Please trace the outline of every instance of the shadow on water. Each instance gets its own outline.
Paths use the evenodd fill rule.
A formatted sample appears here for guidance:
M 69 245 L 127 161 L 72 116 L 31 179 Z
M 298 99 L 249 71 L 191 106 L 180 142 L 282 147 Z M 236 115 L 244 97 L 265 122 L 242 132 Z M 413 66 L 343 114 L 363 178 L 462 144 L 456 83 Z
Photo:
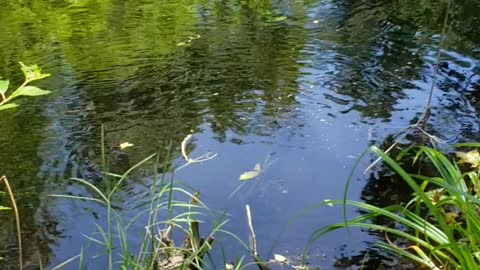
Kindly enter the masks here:
M 104 123 L 111 170 L 119 172 L 159 149 L 162 156 L 170 141 L 177 147 L 187 134 L 196 134 L 191 152 L 213 151 L 220 154 L 217 159 L 181 173 L 177 176 L 201 191 L 208 205 L 225 207 L 231 210 L 232 220 L 229 229 L 238 234 L 245 233 L 243 206 L 250 203 L 258 215 L 256 225 L 262 250 L 269 250 L 276 241 L 275 251 L 293 257 L 301 251 L 309 235 L 289 235 L 277 241 L 278 234 L 290 218 L 307 206 L 327 198 L 340 198 L 350 169 L 362 151 L 370 144 L 388 145 L 390 136 L 419 117 L 430 89 L 445 6 L 437 1 L 228 1 L 126 1 L 106 0 L 52 1 L 36 0 L 28 2 L 0 0 L 0 74 L 18 85 L 17 61 L 36 63 L 53 76 L 41 86 L 56 91 L 53 95 L 23 104 L 18 110 L 3 112 L 0 121 L 0 171 L 11 179 L 21 211 L 25 239 L 33 239 L 26 248 L 26 263 L 35 268 L 40 258 L 44 265 L 51 265 L 77 254 L 85 240 L 81 235 L 94 231 L 92 219 L 102 220 L 102 211 L 92 206 L 46 197 L 53 193 L 82 194 L 86 192 L 66 180 L 72 177 L 85 178 L 104 188 L 100 174 L 100 125 Z M 447 143 L 479 139 L 478 112 L 480 77 L 479 5 L 473 1 L 453 1 L 449 29 L 441 63 L 429 130 Z M 312 253 L 312 263 L 328 269 L 357 265 L 374 238 L 364 234 L 355 234 L 354 238 L 331 236 L 321 241 Z M 381 205 L 404 198 L 410 193 L 382 168 L 368 176 L 358 174 L 350 196 Z M 2 213 L 0 227 L 0 269 L 15 269 L 15 241 L 11 216 Z M 241 196 L 227 197 L 238 185 L 238 176 L 271 154 L 277 160 L 258 181 L 242 190 Z M 340 212 L 327 209 L 301 220 L 297 231 L 309 232 L 342 217 Z M 147 184 L 151 175 L 142 171 L 125 188 L 125 201 L 133 200 L 137 191 Z M 395 267 L 395 260 L 377 251 L 378 256 L 372 256 L 370 269 Z M 119 154 L 115 147 L 123 141 L 136 145 Z M 176 147 L 171 162 L 173 166 L 180 164 L 180 152 Z M 330 216 L 329 220 L 319 220 L 318 216 Z

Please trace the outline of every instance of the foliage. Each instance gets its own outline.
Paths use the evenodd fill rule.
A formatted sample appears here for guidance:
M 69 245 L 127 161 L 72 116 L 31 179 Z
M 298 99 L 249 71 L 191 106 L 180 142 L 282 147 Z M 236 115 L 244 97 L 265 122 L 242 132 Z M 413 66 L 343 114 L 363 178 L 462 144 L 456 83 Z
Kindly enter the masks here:
M 0 95 L 1 99 L 0 104 L 0 111 L 3 110 L 13 108 L 19 105 L 10 102 L 14 99 L 23 96 L 37 96 L 49 94 L 51 92 L 28 84 L 34 81 L 43 79 L 51 75 L 42 73 L 38 65 L 27 66 L 20 62 L 22 72 L 23 72 L 25 79 L 22 85 L 8 95 L 9 85 L 10 84 L 9 80 L 0 80 Z M 19 213 L 12 190 L 11 190 L 9 182 L 5 176 L 0 176 L 0 183 L 6 186 L 14 211 L 17 230 L 17 238 L 19 250 L 18 252 L 19 256 L 19 265 L 20 269 L 23 269 L 22 239 L 20 221 Z M 9 210 L 12 208 L 1 206 L 0 204 L 0 211 L 5 210 Z
M 22 85 L 8 95 L 7 95 L 10 85 L 9 80 L 0 80 L 0 111 L 16 107 L 19 106 L 15 103 L 11 103 L 12 100 L 22 96 L 38 96 L 48 94 L 50 93 L 50 91 L 41 89 L 37 87 L 29 85 L 28 84 L 34 81 L 43 79 L 51 75 L 42 73 L 40 68 L 36 65 L 28 66 L 20 62 L 22 72 L 23 72 L 25 79 Z M 0 206 L 0 210 L 8 210 L 11 208 Z
M 10 84 L 9 80 L 0 80 L 0 94 L 1 98 L 0 105 L 0 110 L 10 109 L 19 106 L 15 103 L 10 103 L 14 99 L 23 96 L 36 96 L 45 95 L 50 93 L 50 91 L 41 89 L 37 87 L 29 85 L 28 84 L 34 81 L 43 79 L 51 75 L 42 73 L 40 68 L 36 65 L 28 66 L 20 62 L 21 69 L 25 77 L 25 79 L 21 86 L 12 92 L 7 97 L 7 92 L 9 88 Z
M 106 225 L 95 223 L 97 230 L 93 235 L 85 236 L 90 243 L 102 246 L 105 250 L 101 255 L 108 256 L 108 269 L 128 269 L 149 270 L 160 269 L 165 270 L 176 269 L 203 269 L 205 255 L 211 250 L 214 235 L 223 233 L 240 241 L 241 245 L 248 251 L 247 245 L 234 235 L 222 229 L 228 221 L 223 212 L 218 220 L 213 223 L 213 228 L 207 237 L 201 238 L 199 234 L 199 216 L 211 212 L 199 199 L 199 193 L 174 182 L 173 174 L 168 177 L 166 172 L 159 176 L 158 171 L 168 172 L 171 151 L 169 150 L 164 163 L 161 165 L 159 154 L 153 154 L 133 166 L 121 175 L 105 172 L 104 180 L 114 185 L 108 185 L 107 191 L 103 191 L 87 180 L 74 178 L 73 181 L 92 191 L 92 196 L 56 195 L 50 196 L 92 202 L 104 207 L 107 212 Z M 135 170 L 143 168 L 148 164 L 152 165 L 153 179 L 149 189 L 138 197 L 142 198 L 137 205 L 124 209 L 116 208 L 116 204 L 122 197 L 121 185 L 130 178 Z M 131 237 L 138 239 L 138 234 L 132 232 L 132 225 L 141 221 L 147 219 L 139 250 L 133 251 L 130 245 Z M 171 237 L 173 230 L 179 230 L 185 234 L 183 246 L 176 246 Z M 59 265 L 54 269 L 59 269 L 65 265 L 79 259 L 79 269 L 85 269 L 83 250 L 80 254 Z M 177 171 L 198 161 L 185 156 L 186 163 L 175 170 Z M 189 198 L 190 202 L 174 199 L 178 197 L 184 197 Z M 241 260 L 236 267 L 240 268 Z M 102 130 L 102 145 L 104 140 Z M 186 148 L 186 142 L 181 146 Z M 161 226 L 165 229 L 158 230 Z
M 424 159 L 435 167 L 439 176 L 429 177 L 421 175 L 409 174 L 393 159 L 376 147 L 371 147 L 372 151 L 380 156 L 411 188 L 414 192 L 414 197 L 406 206 L 394 205 L 382 208 L 360 202 L 350 201 L 329 201 L 330 204 L 344 204 L 356 207 L 367 213 L 341 223 L 329 225 L 314 232 L 311 239 L 313 241 L 329 232 L 346 227 L 356 227 L 368 230 L 384 232 L 387 242 L 378 242 L 376 245 L 432 269 L 477 269 L 480 262 L 480 218 L 478 214 L 480 207 L 480 201 L 477 194 L 479 181 L 480 167 L 476 159 L 476 150 L 466 153 L 458 152 L 459 161 L 453 161 L 438 151 L 427 147 L 420 147 L 415 157 L 414 163 Z M 395 227 L 374 224 L 371 220 L 381 216 L 385 217 L 397 223 Z M 467 163 L 472 166 L 464 173 L 458 163 Z M 458 146 L 480 147 L 480 144 L 463 144 Z

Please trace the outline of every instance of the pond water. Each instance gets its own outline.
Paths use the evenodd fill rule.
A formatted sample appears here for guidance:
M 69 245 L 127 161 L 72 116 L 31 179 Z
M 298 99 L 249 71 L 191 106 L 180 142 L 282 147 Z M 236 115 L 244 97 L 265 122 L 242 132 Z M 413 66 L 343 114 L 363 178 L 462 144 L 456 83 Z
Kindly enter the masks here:
M 342 198 L 346 180 L 359 156 L 370 145 L 387 146 L 391 135 L 410 124 L 421 114 L 430 91 L 446 7 L 442 1 L 388 1 L 322 0 L 285 1 L 109 0 L 0 0 L 0 75 L 18 86 L 22 79 L 18 61 L 38 65 L 53 76 L 36 84 L 54 92 L 47 97 L 22 99 L 20 108 L 2 112 L 0 119 L 0 174 L 8 176 L 17 198 L 22 219 L 25 259 L 28 269 L 38 269 L 40 260 L 45 267 L 51 267 L 79 253 L 82 247 L 92 257 L 103 250 L 85 239 L 105 217 L 103 209 L 92 204 L 48 196 L 52 194 L 91 195 L 85 188 L 68 180 L 72 177 L 84 178 L 101 189 L 106 185 L 101 178 L 101 126 L 104 125 L 106 150 L 111 171 L 119 173 L 156 151 L 163 157 L 169 144 L 173 144 L 172 167 L 182 166 L 180 144 L 189 133 L 194 135 L 188 154 L 194 157 L 210 151 L 219 154 L 215 159 L 186 167 L 176 174 L 177 179 L 200 191 L 203 202 L 211 208 L 231 214 L 226 229 L 247 241 L 248 235 L 244 209 L 248 203 L 252 208 L 259 249 L 265 258 L 276 252 L 292 258 L 301 253 L 312 230 L 343 219 L 341 209 L 324 207 L 303 216 L 286 229 L 288 222 L 307 207 L 324 200 Z M 480 139 L 478 113 L 480 97 L 480 4 L 476 1 L 452 1 L 428 130 L 443 140 L 443 145 Z M 310 264 L 323 269 L 334 269 L 357 263 L 377 237 L 359 232 L 338 232 L 316 241 L 309 253 Z M 375 157 L 362 161 L 349 190 L 349 198 L 383 204 L 409 194 L 396 185 L 388 171 L 377 169 L 368 175 L 362 172 Z M 0 269 L 17 269 L 14 218 L 3 212 L 0 219 Z M 139 192 L 151 183 L 151 172 L 141 169 L 122 186 L 122 197 L 116 200 L 124 207 L 135 204 Z M 244 184 L 238 192 L 230 196 L 239 185 L 239 175 L 267 159 L 272 162 L 259 177 Z M 221 242 L 228 256 L 245 255 L 232 239 Z M 371 260 L 370 269 L 396 267 L 394 260 Z M 106 269 L 105 257 L 89 259 L 88 269 Z M 135 144 L 120 153 L 114 146 L 124 142 Z M 132 230 L 138 235 L 145 224 L 139 221 Z M 0 196 L 0 205 L 8 204 L 7 198 Z M 78 269 L 74 262 L 63 269 Z M 132 247 L 139 244 L 132 234 Z

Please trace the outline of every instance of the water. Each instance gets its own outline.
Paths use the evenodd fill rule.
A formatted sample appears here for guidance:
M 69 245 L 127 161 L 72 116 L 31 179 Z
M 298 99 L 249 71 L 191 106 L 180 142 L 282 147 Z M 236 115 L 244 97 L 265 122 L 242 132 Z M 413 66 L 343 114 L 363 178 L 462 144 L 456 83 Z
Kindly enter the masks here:
M 14 85 L 22 83 L 17 61 L 38 64 L 53 77 L 36 84 L 55 92 L 47 97 L 22 100 L 20 109 L 1 112 L 0 155 L 1 173 L 8 176 L 16 194 L 22 218 L 26 264 L 37 270 L 40 259 L 44 266 L 52 266 L 79 253 L 82 244 L 90 255 L 101 249 L 86 242 L 83 235 L 94 232 L 94 222 L 102 222 L 103 209 L 90 204 L 49 197 L 50 194 L 90 194 L 85 189 L 67 180 L 72 177 L 86 178 L 100 188 L 106 187 L 100 176 L 100 126 L 105 126 L 107 151 L 112 171 L 119 173 L 159 149 L 162 156 L 171 141 L 175 147 L 171 165 L 182 165 L 179 146 L 185 135 L 195 134 L 190 155 L 197 156 L 210 151 L 219 154 L 214 160 L 188 167 L 178 173 L 177 178 L 200 190 L 203 201 L 213 209 L 230 211 L 231 221 L 226 227 L 246 240 L 248 236 L 244 214 L 245 203 L 252 206 L 260 250 L 267 258 L 271 251 L 293 258 L 300 253 L 312 230 L 342 219 L 339 208 L 323 208 L 302 217 L 284 232 L 285 225 L 304 208 L 327 199 L 341 199 L 347 177 L 357 158 L 371 144 L 386 146 L 390 136 L 420 116 L 430 90 L 446 5 L 435 1 L 227 1 L 80 0 L 62 1 L 35 0 L 29 2 L 0 0 L 0 75 L 11 80 Z M 480 5 L 474 1 L 456 1 L 452 6 L 448 32 L 438 76 L 429 131 L 443 139 L 446 145 L 453 142 L 479 139 L 478 109 L 480 82 Z M 336 233 L 321 239 L 309 252 L 311 264 L 328 269 L 358 263 L 375 237 L 362 233 Z M 349 197 L 381 204 L 409 194 L 384 170 L 378 169 L 370 175 L 355 174 Z M 16 269 L 14 222 L 11 216 L 2 213 L 0 228 L 0 269 Z M 124 207 L 135 203 L 137 193 L 151 182 L 148 172 L 142 171 L 122 187 Z M 244 185 L 233 197 L 228 197 L 239 185 L 238 176 L 269 156 L 275 161 L 258 178 Z M 391 258 L 372 258 L 369 268 L 392 265 Z M 121 155 L 113 148 L 123 141 L 135 144 Z M 223 245 L 233 258 L 240 248 L 227 240 Z M 92 258 L 90 269 L 104 269 L 105 260 Z M 0 204 L 7 204 L 6 198 L 2 198 Z

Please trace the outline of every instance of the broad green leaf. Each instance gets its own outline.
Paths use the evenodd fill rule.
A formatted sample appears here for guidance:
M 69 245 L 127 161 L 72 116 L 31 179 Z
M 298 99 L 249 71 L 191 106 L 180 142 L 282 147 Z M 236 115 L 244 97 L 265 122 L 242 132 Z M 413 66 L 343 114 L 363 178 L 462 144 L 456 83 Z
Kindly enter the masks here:
M 45 95 L 51 93 L 51 91 L 41 89 L 37 87 L 33 86 L 26 86 L 19 89 L 12 93 L 13 94 L 9 97 L 12 99 L 19 96 L 38 96 Z
M 247 171 L 241 174 L 239 178 L 240 181 L 244 181 L 252 179 L 256 177 L 260 174 L 261 170 L 261 167 L 259 163 L 257 163 L 252 171 Z
M 13 108 L 18 106 L 19 105 L 14 103 L 10 103 L 8 104 L 7 104 L 0 106 L 0 111 L 3 110 Z
M 7 90 L 9 86 L 9 80 L 0 80 L 0 94 L 4 94 Z
M 470 166 L 476 168 L 480 166 L 480 155 L 477 149 L 476 149 L 471 151 L 464 153 L 466 152 L 456 152 L 457 157 L 460 158 L 459 164 L 460 163 L 466 163 L 472 165 Z
M 9 210 L 12 208 L 1 206 L 0 207 L 0 211 L 5 210 Z
M 23 72 L 26 79 L 26 80 L 30 81 L 42 79 L 50 76 L 50 74 L 43 74 L 38 66 L 38 65 L 27 66 L 21 62 L 18 63 L 20 63 L 22 72 Z

